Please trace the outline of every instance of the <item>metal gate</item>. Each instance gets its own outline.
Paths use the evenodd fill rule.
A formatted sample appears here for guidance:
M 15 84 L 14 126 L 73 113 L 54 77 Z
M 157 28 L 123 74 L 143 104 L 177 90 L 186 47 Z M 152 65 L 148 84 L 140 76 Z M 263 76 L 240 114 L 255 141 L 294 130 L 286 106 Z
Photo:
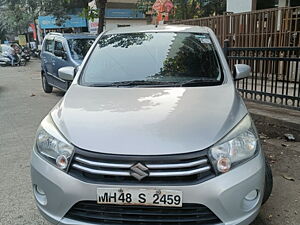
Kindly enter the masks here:
M 224 52 L 228 60 L 229 65 L 233 70 L 234 64 L 240 63 L 249 65 L 252 69 L 251 77 L 236 82 L 237 87 L 244 98 L 271 104 L 278 104 L 284 107 L 300 110 L 300 47 L 277 47 L 273 48 L 267 47 L 250 48 L 244 47 L 245 48 L 234 47 L 230 48 L 225 42 L 224 47 Z
M 210 27 L 216 34 L 221 44 L 222 44 L 230 66 L 232 70 L 235 63 L 245 63 L 252 67 L 252 77 L 237 82 L 237 86 L 244 98 L 290 108 L 300 110 L 299 90 L 300 80 L 300 7 L 294 7 L 278 8 L 234 14 L 226 14 L 218 16 L 188 20 L 178 21 L 173 21 L 172 24 L 180 24 L 204 26 Z

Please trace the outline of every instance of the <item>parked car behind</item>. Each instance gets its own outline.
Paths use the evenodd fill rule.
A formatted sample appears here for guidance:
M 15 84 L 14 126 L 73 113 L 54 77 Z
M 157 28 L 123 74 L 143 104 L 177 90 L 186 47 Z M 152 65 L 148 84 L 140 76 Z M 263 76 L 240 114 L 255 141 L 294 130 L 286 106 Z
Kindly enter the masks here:
M 65 91 L 69 88 L 70 83 L 58 77 L 58 70 L 63 67 L 68 66 L 76 67 L 79 66 L 93 43 L 96 37 L 97 36 L 85 34 L 69 34 L 53 33 L 49 33 L 45 38 L 42 45 L 41 58 L 41 64 L 42 68 L 41 72 L 42 80 L 42 84 L 43 90 L 47 93 L 51 93 L 54 87 L 58 88 Z
M 152 26 L 125 28 L 108 31 L 99 36 L 89 52 L 76 75 L 72 67 L 61 68 L 58 73 L 60 78 L 71 81 L 75 78 L 66 94 L 44 119 L 38 129 L 32 155 L 31 168 L 32 185 L 37 205 L 44 217 L 53 223 L 62 225 L 81 224 L 129 224 L 178 224 L 243 225 L 250 224 L 258 214 L 262 203 L 269 198 L 272 188 L 272 175 L 264 155 L 255 126 L 243 101 L 235 87 L 234 80 L 242 79 L 250 75 L 250 66 L 237 64 L 232 74 L 215 35 L 210 28 L 187 26 Z

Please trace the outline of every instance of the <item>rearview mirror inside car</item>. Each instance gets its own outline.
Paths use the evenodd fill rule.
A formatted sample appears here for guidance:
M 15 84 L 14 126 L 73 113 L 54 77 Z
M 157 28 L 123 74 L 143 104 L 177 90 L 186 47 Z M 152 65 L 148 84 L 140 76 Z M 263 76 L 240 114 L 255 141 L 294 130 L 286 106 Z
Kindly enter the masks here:
M 238 80 L 246 78 L 250 76 L 251 68 L 251 67 L 245 64 L 236 64 L 235 63 L 234 68 L 233 74 L 234 80 Z
M 75 73 L 75 68 L 70 66 L 66 66 L 68 67 L 63 67 L 58 70 L 58 74 L 59 78 L 60 78 L 67 81 L 72 81 L 74 79 Z

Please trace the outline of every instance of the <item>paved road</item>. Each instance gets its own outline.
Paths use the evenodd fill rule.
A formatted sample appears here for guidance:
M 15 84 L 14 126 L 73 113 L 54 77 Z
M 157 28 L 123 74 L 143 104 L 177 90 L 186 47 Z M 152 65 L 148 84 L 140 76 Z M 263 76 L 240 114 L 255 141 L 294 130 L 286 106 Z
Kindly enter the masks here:
M 0 225 L 17 225 L 30 224 L 42 225 L 47 224 L 39 214 L 34 204 L 30 181 L 30 170 L 29 163 L 31 151 L 36 130 L 40 122 L 43 118 L 62 96 L 62 92 L 57 91 L 51 95 L 44 94 L 41 89 L 40 72 L 40 64 L 36 61 L 24 67 L 0 67 L 0 173 L 1 177 L 0 186 Z
M 36 60 L 31 62 L 25 67 L 0 67 L 0 178 L 0 225 L 44 225 L 48 224 L 39 214 L 35 206 L 32 194 L 30 179 L 30 170 L 29 163 L 32 146 L 36 130 L 41 120 L 58 101 L 63 96 L 62 92 L 56 90 L 51 94 L 44 94 L 41 88 L 40 71 L 40 63 Z M 263 208 L 259 216 L 252 225 L 300 225 L 300 187 L 299 183 L 300 159 L 300 143 L 294 143 L 284 149 L 284 154 L 281 154 L 282 150 L 282 140 L 270 139 L 263 144 L 269 157 L 273 162 L 274 178 L 274 191 L 272 197 Z M 296 180 L 294 181 L 289 181 L 283 178 L 282 173 L 292 177 Z M 272 152 L 276 149 L 276 153 Z

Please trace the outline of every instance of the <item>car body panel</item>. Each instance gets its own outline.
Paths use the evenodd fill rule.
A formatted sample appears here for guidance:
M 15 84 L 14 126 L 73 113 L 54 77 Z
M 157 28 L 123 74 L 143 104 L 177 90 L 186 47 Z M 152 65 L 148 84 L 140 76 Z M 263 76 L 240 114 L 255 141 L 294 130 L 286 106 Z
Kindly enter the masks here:
M 247 110 L 231 84 L 218 86 L 186 88 L 108 88 L 86 87 L 78 85 L 72 86 L 63 99 L 54 109 L 51 114 L 55 123 L 65 137 L 73 144 L 83 149 L 99 152 L 115 154 L 135 154 L 146 155 L 183 153 L 207 148 L 219 140 L 227 133 L 247 114 Z M 77 118 L 85 118 L 80 120 Z
M 215 213 L 222 221 L 224 225 L 249 225 L 255 218 L 259 211 L 262 200 L 262 194 L 264 187 L 264 176 L 265 172 L 264 161 L 264 155 L 261 153 L 250 161 L 227 173 L 199 184 L 182 186 L 169 186 L 165 184 L 158 186 L 147 186 L 147 188 L 171 190 L 179 190 L 183 191 L 183 203 L 196 203 L 205 205 Z M 75 221 L 64 218 L 65 215 L 73 205 L 80 201 L 85 200 L 96 201 L 97 191 L 98 187 L 110 188 L 108 187 L 146 188 L 142 185 L 103 185 L 83 182 L 58 169 L 51 165 L 39 156 L 34 149 L 32 156 L 31 169 L 32 184 L 37 184 L 42 188 L 49 197 L 47 206 L 37 205 L 43 216 L 53 223 L 63 225 L 84 224 L 91 225 L 96 223 L 84 223 L 81 221 Z M 242 203 L 246 194 L 255 189 L 259 191 L 259 196 L 252 208 L 246 210 L 242 208 Z M 63 202 L 58 200 L 63 198 Z
M 70 60 L 69 55 L 67 55 L 67 59 L 63 59 L 62 57 L 58 57 L 54 55 L 52 58 L 53 71 L 53 75 L 56 77 L 58 77 L 58 69 L 67 66 L 72 66 L 72 62 Z M 55 37 L 55 42 L 60 42 L 63 46 L 65 52 L 68 53 L 67 43 L 65 42 L 64 38 L 59 37 Z M 78 65 L 77 64 L 73 65 L 74 67 Z M 53 49 L 56 50 L 56 48 Z

